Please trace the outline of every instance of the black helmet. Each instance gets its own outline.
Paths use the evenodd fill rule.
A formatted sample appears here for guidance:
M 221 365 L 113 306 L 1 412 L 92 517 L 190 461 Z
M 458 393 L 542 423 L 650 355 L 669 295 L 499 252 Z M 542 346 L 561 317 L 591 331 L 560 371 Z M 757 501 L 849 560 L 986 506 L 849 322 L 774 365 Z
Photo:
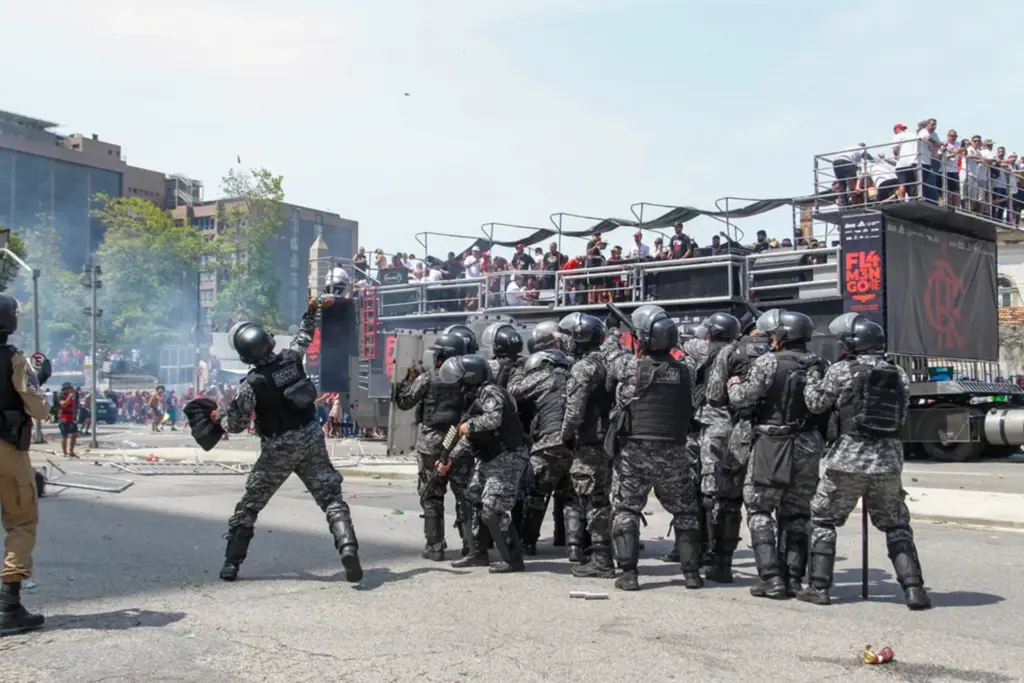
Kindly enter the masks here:
M 439 379 L 443 382 L 468 387 L 478 387 L 488 383 L 493 379 L 488 361 L 481 356 L 472 354 L 449 358 L 444 361 L 439 371 Z
M 20 311 L 20 305 L 15 297 L 7 293 L 0 293 L 0 335 L 9 335 L 14 333 L 18 327 L 18 319 Z
M 466 339 L 468 353 L 474 354 L 478 352 L 479 348 L 476 336 L 470 328 L 465 325 L 458 324 L 450 326 L 443 331 L 443 334 L 455 334 Z
M 678 334 L 680 340 L 687 340 L 695 337 L 698 329 L 702 327 L 702 324 L 698 322 L 683 322 L 677 324 Z
M 678 345 L 679 341 L 679 331 L 675 322 L 667 317 L 656 321 L 651 325 L 647 340 L 644 343 L 644 348 L 650 353 L 668 352 Z
M 746 335 L 756 328 L 756 317 L 752 311 L 748 310 L 739 320 L 741 328 L 741 335 Z
M 712 341 L 722 341 L 731 342 L 738 338 L 741 334 L 742 326 L 739 320 L 734 316 L 728 313 L 722 312 L 717 312 L 708 317 L 703 323 L 703 327 L 706 328 L 708 337 Z
M 520 333 L 511 325 L 507 323 L 495 323 L 488 327 L 481 336 L 484 347 L 490 346 L 492 353 L 495 358 L 518 356 L 522 352 L 523 342 Z
M 647 304 L 639 307 L 632 312 L 631 319 L 634 329 L 634 333 L 637 340 L 645 350 L 653 350 L 650 345 L 653 327 L 655 323 L 668 319 L 674 329 L 675 323 L 671 321 L 665 310 L 658 306 Z M 678 330 L 675 337 L 678 341 Z
M 810 317 L 802 313 L 780 309 L 773 309 L 759 318 L 758 323 L 758 328 L 770 334 L 783 344 L 811 341 L 814 331 L 814 323 Z
M 583 350 L 596 349 L 605 341 L 606 329 L 602 321 L 593 316 L 579 312 L 575 312 L 564 317 L 558 324 L 558 330 L 569 338 L 576 349 Z
M 841 343 L 850 351 L 856 353 L 865 353 L 884 350 L 886 342 L 885 332 L 881 326 L 862 315 L 855 313 L 848 313 L 835 318 L 829 325 L 829 332 L 838 338 Z
M 465 355 L 467 352 L 467 344 L 465 338 L 456 334 L 449 333 L 438 336 L 434 341 L 430 348 L 434 353 L 434 361 L 437 366 L 449 358 Z
M 273 352 L 276 343 L 273 335 L 267 331 L 259 324 L 250 322 L 241 322 L 234 325 L 229 333 L 229 342 L 231 346 L 238 354 L 241 361 L 247 364 L 252 365 L 265 358 Z
M 527 346 L 531 353 L 537 350 L 553 348 L 557 348 L 559 341 L 559 323 L 552 320 L 547 320 L 539 323 L 533 328 Z
M 529 356 L 524 365 L 524 372 L 530 372 L 546 364 L 567 369 L 570 367 L 571 363 L 567 355 L 563 351 L 552 349 L 539 351 Z

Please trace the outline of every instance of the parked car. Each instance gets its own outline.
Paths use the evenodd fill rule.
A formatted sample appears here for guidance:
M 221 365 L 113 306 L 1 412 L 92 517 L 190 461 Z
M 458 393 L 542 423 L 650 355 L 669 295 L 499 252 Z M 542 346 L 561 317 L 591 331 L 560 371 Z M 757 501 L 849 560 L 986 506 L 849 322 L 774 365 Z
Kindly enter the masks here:
M 117 415 L 118 411 L 115 403 L 109 399 L 96 397 L 96 411 L 95 422 L 99 423 L 112 424 L 117 423 Z

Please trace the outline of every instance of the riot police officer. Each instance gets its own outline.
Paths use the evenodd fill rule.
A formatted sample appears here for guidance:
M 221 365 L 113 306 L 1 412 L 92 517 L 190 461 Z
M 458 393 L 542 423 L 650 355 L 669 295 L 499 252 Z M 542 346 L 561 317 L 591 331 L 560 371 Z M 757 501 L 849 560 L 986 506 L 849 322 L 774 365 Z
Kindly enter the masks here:
M 490 363 L 492 374 L 496 383 L 503 387 L 508 388 L 510 379 L 517 370 L 521 369 L 524 359 L 519 358 L 524 346 L 521 334 L 511 324 L 499 322 L 491 325 L 484 332 L 482 337 L 485 348 L 490 347 L 492 355 Z
M 754 316 L 748 312 L 740 322 L 742 337 L 720 351 L 708 375 L 705 397 L 708 406 L 720 411 L 727 410 L 731 424 L 724 449 L 718 440 L 714 444 L 721 459 L 716 461 L 712 471 L 706 473 L 706 504 L 710 556 L 711 562 L 705 573 L 705 578 L 720 583 L 733 583 L 732 559 L 739 542 L 742 523 L 743 488 L 752 435 L 753 407 L 739 408 L 729 405 L 727 383 L 730 377 L 745 379 L 752 363 L 758 358 L 771 350 L 771 336 L 758 330 Z
M 536 351 L 526 361 L 521 378 L 514 386 L 512 393 L 522 415 L 524 411 L 532 415 L 529 427 L 531 450 L 525 509 L 522 527 L 522 542 L 525 554 L 534 554 L 549 500 L 554 494 L 571 495 L 569 471 L 573 456 L 561 441 L 561 430 L 565 409 L 565 392 L 570 366 L 569 358 L 558 349 Z
M 39 516 L 36 478 L 29 456 L 33 419 L 44 419 L 50 414 L 41 386 L 49 377 L 51 365 L 40 356 L 35 357 L 40 367 L 38 376 L 20 350 L 8 344 L 9 336 L 17 330 L 19 308 L 17 300 L 9 294 L 0 293 L 0 419 L 0 503 L 6 535 L 4 545 L 4 561 L 0 576 L 0 637 L 40 628 L 46 623 L 44 616 L 27 612 L 21 601 L 22 582 L 30 578 Z
M 577 577 L 615 578 L 611 544 L 611 513 L 609 495 L 611 471 L 604 447 L 605 432 L 609 423 L 609 414 L 614 398 L 606 383 L 607 370 L 601 346 L 606 336 L 605 326 L 598 318 L 582 313 L 571 313 L 559 322 L 559 333 L 566 340 L 569 352 L 574 360 L 566 386 L 566 409 L 561 431 L 561 441 L 575 454 L 570 470 L 574 493 L 586 522 L 585 529 L 575 511 L 566 506 L 566 537 L 570 561 L 582 562 L 584 558 L 584 530 L 590 535 L 590 560 L 572 571 Z
M 763 355 L 753 363 L 745 379 L 731 377 L 728 384 L 729 403 L 739 408 L 754 406 L 754 437 L 744 489 L 744 497 L 755 560 L 761 582 L 750 589 L 752 596 L 778 599 L 793 597 L 800 592 L 806 568 L 810 526 L 810 506 L 818 481 L 819 463 L 824 444 L 820 422 L 806 407 L 804 391 L 809 371 L 822 369 L 823 361 L 806 349 L 814 331 L 813 321 L 805 314 L 777 309 L 763 315 L 757 326 L 771 334 L 773 352 Z
M 926 591 L 902 484 L 903 446 L 901 437 L 909 406 L 910 392 L 909 380 L 903 369 L 891 363 L 884 354 L 886 339 L 882 326 L 858 314 L 850 313 L 834 319 L 828 329 L 842 344 L 843 356 L 821 376 L 811 375 L 804 392 L 808 408 L 817 414 L 838 410 L 839 436 L 825 458 L 824 472 L 812 503 L 811 563 L 809 585 L 797 595 L 802 601 L 822 605 L 829 605 L 836 550 L 837 528 L 842 526 L 861 497 L 874 526 L 885 533 L 889 556 L 899 582 L 905 593 L 905 603 L 912 610 L 929 609 L 931 601 Z
M 612 533 L 615 558 L 623 572 L 615 583 L 615 588 L 630 591 L 639 589 L 638 574 L 640 519 L 652 488 L 659 502 L 670 513 L 686 588 L 697 589 L 704 585 L 699 573 L 701 554 L 697 494 L 686 446 L 686 441 L 693 410 L 693 376 L 687 365 L 670 355 L 679 340 L 677 326 L 659 306 L 645 305 L 634 310 L 632 319 L 639 355 L 627 355 L 617 364 L 613 381 L 616 385 L 615 404 L 610 425 L 618 432 L 606 441 L 611 450 L 621 449 L 614 460 L 611 503 L 613 516 Z
M 274 494 L 293 472 L 298 476 L 325 514 L 348 581 L 354 583 L 361 581 L 363 573 L 349 507 L 343 498 L 341 488 L 343 477 L 330 462 L 323 431 L 316 419 L 314 402 L 317 396 L 316 388 L 306 375 L 303 366 L 303 354 L 313 339 L 318 303 L 314 299 L 309 304 L 290 348 L 275 354 L 275 338 L 259 324 L 248 322 L 237 323 L 229 333 L 229 340 L 241 361 L 252 367 L 224 416 L 211 415 L 230 433 L 240 433 L 247 430 L 254 412 L 256 431 L 260 437 L 260 454 L 246 482 L 246 490 L 229 521 L 225 562 L 220 574 L 221 580 L 234 581 L 247 554 L 258 516 Z
M 466 492 L 472 464 L 465 464 L 447 477 L 435 475 L 436 463 L 443 453 L 443 441 L 449 428 L 460 423 L 466 406 L 464 394 L 454 385 L 441 381 L 437 373 L 444 361 L 467 354 L 467 343 L 464 337 L 449 333 L 438 336 L 432 346 L 434 367 L 432 372 L 417 374 L 415 368 L 410 368 L 409 375 L 396 385 L 393 394 L 394 403 L 399 410 L 416 409 L 416 421 L 418 430 L 415 447 L 418 463 L 418 491 L 423 509 L 425 546 L 422 557 L 434 561 L 443 561 L 445 546 L 444 500 L 449 479 L 460 511 L 457 516 L 462 523 L 459 530 L 463 537 L 463 548 L 468 550 L 468 539 L 472 534 L 465 529 L 470 517 L 470 510 Z
M 453 334 L 462 337 L 466 340 L 468 354 L 476 354 L 480 350 L 476 336 L 468 326 L 460 324 L 456 324 L 448 327 L 443 330 L 442 334 Z
M 477 534 L 470 553 L 451 564 L 456 568 L 489 565 L 488 542 L 493 542 L 502 560 L 490 568 L 491 573 L 504 573 L 524 570 L 521 542 L 509 514 L 515 502 L 519 481 L 527 466 L 525 438 L 516 410 L 515 402 L 507 390 L 493 382 L 487 360 L 477 354 L 447 359 L 439 371 L 440 380 L 457 385 L 465 394 L 470 406 L 459 430 L 461 438 L 453 449 L 449 463 L 439 463 L 438 470 L 443 476 L 464 457 L 475 456 L 476 462 L 469 490 L 477 518 Z

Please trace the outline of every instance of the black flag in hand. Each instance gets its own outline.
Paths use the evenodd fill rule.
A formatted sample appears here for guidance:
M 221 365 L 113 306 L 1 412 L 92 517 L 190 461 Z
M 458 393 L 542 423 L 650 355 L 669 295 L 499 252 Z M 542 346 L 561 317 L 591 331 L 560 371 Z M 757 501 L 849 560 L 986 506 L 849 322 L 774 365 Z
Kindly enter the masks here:
M 217 408 L 216 402 L 206 398 L 196 398 L 186 404 L 183 409 L 190 426 L 192 436 L 200 447 L 205 451 L 209 451 L 219 443 L 226 431 L 218 423 L 213 421 L 211 415 Z

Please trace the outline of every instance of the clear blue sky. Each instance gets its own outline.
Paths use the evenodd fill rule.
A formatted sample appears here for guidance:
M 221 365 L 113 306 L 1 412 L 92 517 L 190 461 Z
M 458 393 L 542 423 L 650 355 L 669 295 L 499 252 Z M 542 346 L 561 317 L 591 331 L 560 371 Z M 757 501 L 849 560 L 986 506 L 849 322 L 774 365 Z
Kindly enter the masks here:
M 1024 3 L 1013 0 L 914 3 L 818 0 L 629 0 L 381 0 L 377 2 L 195 0 L 161 3 L 138 0 L 0 0 L 4 48 L 0 61 L 0 108 L 61 122 L 65 132 L 95 133 L 122 146 L 131 164 L 198 177 L 214 197 L 219 179 L 240 154 L 244 166 L 265 166 L 285 176 L 288 199 L 361 221 L 361 245 L 423 254 L 412 235 L 423 230 L 479 235 L 480 223 L 495 221 L 545 226 L 554 211 L 628 217 L 630 204 L 641 200 L 710 207 L 719 196 L 790 196 L 812 191 L 812 156 L 860 142 L 888 142 L 894 123 L 937 117 L 940 129 L 991 137 L 1011 151 L 1024 152 L 1018 75 L 1024 60 Z M 760 226 L 780 236 L 790 233 L 791 219 L 784 211 L 745 225 L 749 237 Z M 690 229 L 704 244 L 719 225 L 697 221 Z M 431 241 L 434 254 L 464 246 L 456 239 Z M 611 242 L 628 246 L 629 236 L 620 230 Z

